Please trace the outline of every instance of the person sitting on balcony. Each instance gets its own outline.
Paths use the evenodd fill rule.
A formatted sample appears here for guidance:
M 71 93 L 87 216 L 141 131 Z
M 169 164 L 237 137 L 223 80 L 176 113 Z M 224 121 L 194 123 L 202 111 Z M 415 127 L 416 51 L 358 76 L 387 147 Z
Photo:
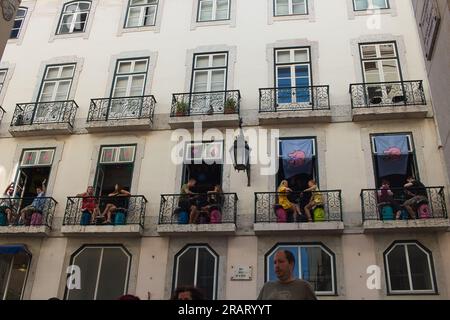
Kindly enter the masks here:
M 193 192 L 191 190 L 195 185 L 196 184 L 196 180 L 194 178 L 190 178 L 192 179 L 189 179 L 188 183 L 182 185 L 180 192 L 181 196 L 180 195 L 180 200 L 183 204 L 182 206 L 180 203 L 180 207 L 185 207 L 189 208 L 189 224 L 193 224 L 198 222 L 199 212 L 197 205 L 197 200 L 196 202 L 197 195 Z
M 427 192 L 426 187 L 422 183 L 411 176 L 407 177 L 407 182 L 404 186 L 407 199 L 403 204 L 412 219 L 416 218 L 415 210 L 417 205 L 422 202 L 428 202 L 427 196 Z
M 3 192 L 3 197 L 0 201 L 0 215 L 4 215 L 4 222 L 6 226 L 6 222 L 10 225 L 14 224 L 16 218 L 15 213 L 15 206 L 16 202 L 12 199 L 14 196 L 14 183 L 11 183 L 6 189 L 4 193 Z
M 289 188 L 287 180 L 282 180 L 277 190 L 278 194 L 278 204 L 282 206 L 284 210 L 288 211 L 292 211 L 297 219 L 301 214 L 301 212 L 298 206 L 289 201 L 288 197 L 288 193 L 293 192 L 293 190 Z
M 382 179 L 382 184 L 380 188 L 377 193 L 378 193 L 378 206 L 387 204 L 390 205 L 395 213 L 396 219 L 399 220 L 401 216 L 401 210 L 399 204 L 395 201 L 394 196 L 394 194 L 390 188 L 390 183 L 387 179 Z
M 42 214 L 46 203 L 46 199 L 42 199 L 45 197 L 46 190 L 46 186 L 45 185 L 46 181 L 45 178 L 42 182 L 41 187 L 36 187 L 36 191 L 37 195 L 33 200 L 31 204 L 23 208 L 20 212 L 20 219 L 19 224 L 27 224 L 27 221 L 29 221 L 32 214 L 37 213 L 38 213 Z
M 126 207 L 126 206 L 123 200 L 123 197 L 130 197 L 131 193 L 123 189 L 123 187 L 116 183 L 114 192 L 113 192 L 107 195 L 111 198 L 107 200 L 109 201 L 106 206 L 102 214 L 103 217 L 107 217 L 103 224 L 111 224 L 112 222 L 112 216 L 116 211 L 117 209 Z
M 77 197 L 82 197 L 82 203 L 81 210 L 84 214 L 84 212 L 88 212 L 89 213 L 91 218 L 90 220 L 93 225 L 96 220 L 96 216 L 100 215 L 100 210 L 98 204 L 98 200 L 94 195 L 94 187 L 92 186 L 88 186 L 86 192 L 79 194 L 77 194 Z
M 321 193 L 320 194 L 319 189 L 315 180 L 312 179 L 308 181 L 308 188 L 303 191 L 304 192 L 311 192 L 311 197 L 308 204 L 305 207 L 305 213 L 307 217 L 309 222 L 312 222 L 311 210 L 315 209 L 318 206 L 323 205 L 323 197 Z

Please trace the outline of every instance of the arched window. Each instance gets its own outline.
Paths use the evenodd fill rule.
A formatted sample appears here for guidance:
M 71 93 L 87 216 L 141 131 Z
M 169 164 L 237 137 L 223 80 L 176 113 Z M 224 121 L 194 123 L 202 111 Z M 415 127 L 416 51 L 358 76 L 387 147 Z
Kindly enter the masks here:
M 158 6 L 158 0 L 129 0 L 127 15 L 126 23 L 125 27 L 128 28 L 150 26 L 154 26 L 155 24 L 156 17 Z
M 84 32 L 86 27 L 91 7 L 91 1 L 76 1 L 74 2 L 70 2 L 65 5 L 64 6 L 61 16 L 57 32 L 57 34 L 67 34 Z
M 291 251 L 295 258 L 294 276 L 309 282 L 314 289 L 317 295 L 336 295 L 336 282 L 335 257 L 333 252 L 321 244 L 279 244 L 274 247 L 266 254 L 265 261 L 265 281 L 273 281 L 277 279 L 274 269 L 274 257 L 276 252 L 280 250 L 287 250 Z
M 204 294 L 206 299 L 210 300 L 218 298 L 217 297 L 218 260 L 219 260 L 218 254 L 213 251 L 208 245 L 190 245 L 181 250 L 175 257 L 173 292 L 177 287 L 184 286 L 193 286 L 199 288 Z
M 432 253 L 418 242 L 396 242 L 387 249 L 384 254 L 385 266 L 387 281 L 388 293 L 393 294 L 424 294 L 437 293 Z
M 31 260 L 31 255 L 24 245 L 2 245 L 0 248 L 0 300 L 18 300 L 22 299 L 24 289 L 28 273 Z
M 79 280 L 80 288 L 77 288 L 75 279 L 70 283 L 72 288 L 66 288 L 65 298 L 68 300 L 115 300 L 120 296 L 127 293 L 130 267 L 131 263 L 131 254 L 122 246 L 83 246 L 72 255 L 70 265 L 78 267 L 73 270 L 79 270 L 79 273 L 75 272 L 71 275 L 71 279 L 80 276 Z

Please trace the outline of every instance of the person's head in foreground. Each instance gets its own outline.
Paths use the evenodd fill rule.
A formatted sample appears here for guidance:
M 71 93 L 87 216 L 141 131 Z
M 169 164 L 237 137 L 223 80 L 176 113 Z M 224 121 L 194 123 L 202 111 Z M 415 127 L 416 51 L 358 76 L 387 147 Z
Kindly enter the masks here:
M 204 300 L 204 296 L 200 290 L 194 287 L 178 287 L 174 292 L 171 298 L 171 300 Z

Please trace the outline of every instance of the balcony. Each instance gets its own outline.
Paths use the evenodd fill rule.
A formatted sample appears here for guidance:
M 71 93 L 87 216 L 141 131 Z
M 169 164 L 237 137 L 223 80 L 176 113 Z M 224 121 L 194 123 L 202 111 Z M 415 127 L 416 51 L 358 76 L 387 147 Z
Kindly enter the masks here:
M 212 197 L 219 197 L 217 201 L 212 201 L 211 194 L 199 194 L 190 198 L 186 195 L 174 194 L 161 195 L 161 199 L 159 219 L 159 223 L 157 230 L 160 235 L 189 235 L 196 234 L 219 235 L 233 235 L 236 230 L 237 203 L 238 199 L 237 194 L 233 193 L 223 193 Z M 195 223 L 190 224 L 190 208 L 191 204 L 195 204 L 198 208 L 198 216 Z
M 329 86 L 311 86 L 307 87 L 271 88 L 259 89 L 259 124 L 307 123 L 326 122 L 331 122 L 331 116 L 329 92 Z
M 9 131 L 14 137 L 43 135 L 52 135 L 71 134 L 73 131 L 75 117 L 78 106 L 75 101 L 38 102 L 17 104 L 15 110 Z
M 107 98 L 91 99 L 86 128 L 88 132 L 100 132 L 132 130 L 150 130 L 153 124 L 154 111 L 156 103 L 155 97 L 151 96 L 140 96 L 113 98 Z
M 201 121 L 204 127 L 220 127 L 227 126 L 234 127 L 239 125 L 240 102 L 241 98 L 240 91 L 236 90 L 230 91 L 220 91 L 189 93 L 183 93 L 173 94 L 172 104 L 169 125 L 173 128 L 186 128 L 193 127 L 195 121 Z
M 447 213 L 444 191 L 444 187 L 426 187 L 427 196 L 412 207 L 415 213 L 414 220 L 408 213 L 403 203 L 407 200 L 405 194 L 405 190 L 401 188 L 399 189 L 392 188 L 393 196 L 393 202 L 381 202 L 379 196 L 381 191 L 373 189 L 362 190 L 361 194 L 362 216 L 364 229 L 366 232 L 375 231 L 411 231 L 448 229 L 450 226 Z M 398 220 L 397 218 L 397 211 L 402 212 Z
M 400 82 L 366 83 L 350 85 L 350 90 L 353 121 L 400 119 L 411 118 L 425 118 L 429 110 L 426 101 L 422 81 L 402 81 Z
M 145 215 L 147 200 L 144 196 L 138 196 L 108 197 L 68 197 L 61 232 L 67 235 L 106 235 L 139 236 L 143 233 Z M 111 223 L 106 224 L 106 217 L 101 215 L 109 203 L 115 205 L 115 209 L 112 210 Z M 85 208 L 89 205 L 90 201 L 98 206 L 99 212 L 96 216 L 96 220 Z
M 320 194 L 322 198 L 322 204 L 318 205 L 310 212 L 314 222 L 308 222 L 305 215 L 304 206 L 308 203 L 311 198 L 312 194 L 294 192 L 287 194 L 288 198 L 292 203 L 296 203 L 301 208 L 302 216 L 301 222 L 294 216 L 293 212 L 284 210 L 279 204 L 278 200 L 280 195 L 287 196 L 278 192 L 263 193 L 255 193 L 255 220 L 254 229 L 256 234 L 293 233 L 299 234 L 312 233 L 342 233 L 344 228 L 342 217 L 342 209 L 341 190 L 329 191 L 321 191 L 316 194 Z
M 1 207 L 3 207 L 0 213 L 0 234 L 16 235 L 21 236 L 47 236 L 50 232 L 55 209 L 57 203 L 52 197 L 41 197 L 37 198 L 31 197 L 24 197 L 22 198 L 4 198 L 0 199 Z M 9 219 L 7 212 L 11 212 Z

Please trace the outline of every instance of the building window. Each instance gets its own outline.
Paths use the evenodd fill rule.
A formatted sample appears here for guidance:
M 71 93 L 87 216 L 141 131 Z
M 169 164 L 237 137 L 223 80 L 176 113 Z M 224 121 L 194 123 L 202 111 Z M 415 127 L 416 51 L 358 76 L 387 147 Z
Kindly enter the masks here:
M 230 20 L 230 0 L 199 0 L 197 22 L 215 21 L 224 20 Z
M 39 102 L 64 101 L 68 99 L 68 98 L 72 83 L 75 69 L 75 64 L 68 64 L 66 65 L 57 65 L 47 66 L 44 75 L 41 86 L 39 97 Z
M 279 140 L 279 169 L 276 177 L 277 183 L 277 189 L 283 180 L 287 180 L 289 186 L 293 191 L 300 192 L 308 188 L 308 181 L 314 179 L 318 184 L 318 161 L 316 151 L 317 150 L 315 138 L 287 138 Z M 298 203 L 297 199 L 290 199 L 296 203 Z M 292 196 L 299 196 L 295 192 Z M 309 200 L 304 197 L 306 202 Z M 304 203 L 305 206 L 308 203 Z
M 19 8 L 16 13 L 16 15 L 13 26 L 10 36 L 10 39 L 15 39 L 19 38 L 20 32 L 22 27 L 24 23 L 27 12 L 28 9 L 24 7 L 19 7 Z
M 91 1 L 76 1 L 68 3 L 64 6 L 63 11 L 61 15 L 59 26 L 56 34 L 62 34 L 81 33 L 85 31 L 91 7 Z
M 179 252 L 175 257 L 175 265 L 173 291 L 178 287 L 185 286 L 193 286 L 202 290 L 206 300 L 212 300 L 217 298 L 217 289 L 218 267 L 219 256 L 208 246 L 201 245 L 203 246 L 188 246 Z
M 222 91 L 226 90 L 226 84 L 228 65 L 228 53 L 216 53 L 214 54 L 195 54 L 194 57 L 193 78 L 191 86 L 191 92 L 205 92 Z
M 274 15 L 276 16 L 299 15 L 307 15 L 308 13 L 308 1 L 306 0 L 274 0 Z
M 84 246 L 77 251 L 72 255 L 70 265 L 74 265 L 79 267 L 82 276 L 80 278 L 80 289 L 66 289 L 65 300 L 115 300 L 120 296 L 127 293 L 130 268 L 131 264 L 131 254 L 122 246 Z
M 273 281 L 277 280 L 274 268 L 274 257 L 277 251 L 282 250 L 286 250 L 291 251 L 295 258 L 294 277 L 302 279 L 309 282 L 314 289 L 317 295 L 336 295 L 336 281 L 335 258 L 334 253 L 323 245 L 317 244 L 289 244 L 285 245 L 277 245 L 265 255 L 265 281 Z
M 431 251 L 420 244 L 416 242 L 399 242 L 394 244 L 384 252 L 385 265 L 387 277 L 388 293 L 393 294 L 429 294 L 437 293 L 433 260 Z
M 123 145 L 119 146 L 101 146 L 97 169 L 96 178 L 94 183 L 97 196 L 107 196 L 115 190 L 115 185 L 118 184 L 123 190 L 130 191 L 131 189 L 132 180 L 136 150 L 136 145 Z
M 312 84 L 312 70 L 310 48 L 277 49 L 275 51 L 275 81 L 277 89 L 277 102 L 279 105 L 295 103 L 311 103 L 311 96 L 309 88 Z
M 148 68 L 148 58 L 141 59 L 119 60 L 116 66 L 112 91 L 112 97 L 138 97 L 143 96 L 145 87 L 146 79 Z
M 31 260 L 31 255 L 23 245 L 2 245 L 0 248 L 0 300 L 18 300 L 22 299 Z
M 402 188 L 406 182 L 407 177 L 412 176 L 416 179 L 419 179 L 419 175 L 417 167 L 413 138 L 411 134 L 403 134 L 376 134 L 371 136 L 372 149 L 375 177 L 377 187 L 382 186 L 382 180 L 386 180 L 390 182 L 391 187 L 396 188 Z
M 353 0 L 354 11 L 377 10 L 380 9 L 389 9 L 389 1 L 387 0 Z
M 125 24 L 125 28 L 129 28 L 149 26 L 154 26 L 156 18 L 158 6 L 158 0 L 129 0 L 127 15 L 126 23 Z
M 1 93 L 5 82 L 8 69 L 0 69 L 0 93 Z

